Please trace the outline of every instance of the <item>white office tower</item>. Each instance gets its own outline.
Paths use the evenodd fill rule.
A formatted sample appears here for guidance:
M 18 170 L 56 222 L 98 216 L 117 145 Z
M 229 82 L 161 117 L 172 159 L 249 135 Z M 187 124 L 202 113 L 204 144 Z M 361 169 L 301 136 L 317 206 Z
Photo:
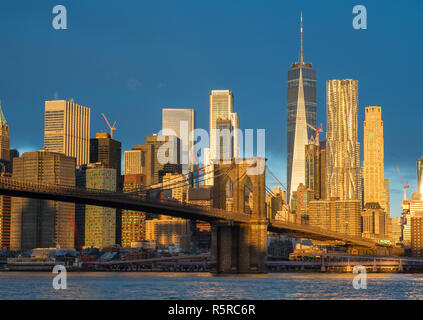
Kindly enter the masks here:
M 44 143 L 44 149 L 47 151 L 61 153 L 67 156 L 76 158 L 76 162 L 77 166 L 89 163 L 90 147 L 90 108 L 75 104 L 72 98 L 70 101 L 61 100 L 49 101 L 45 101 L 45 120 Z
M 162 111 L 162 135 L 166 136 L 175 134 L 176 137 L 179 138 L 180 142 L 181 153 L 180 154 L 183 174 L 187 174 L 194 169 L 192 168 L 196 162 L 193 150 L 194 142 L 195 114 L 193 109 L 184 109 L 164 108 Z

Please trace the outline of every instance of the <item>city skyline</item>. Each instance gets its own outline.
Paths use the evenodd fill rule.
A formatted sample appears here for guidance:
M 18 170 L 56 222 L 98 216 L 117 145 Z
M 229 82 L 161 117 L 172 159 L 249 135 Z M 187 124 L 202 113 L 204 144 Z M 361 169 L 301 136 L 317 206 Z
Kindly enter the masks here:
M 258 102 L 258 98 L 263 99 L 262 93 L 255 95 L 254 90 L 248 93 L 249 87 L 242 81 L 236 82 L 233 78 L 229 81 L 217 81 L 219 77 L 201 82 L 208 90 L 199 90 L 191 97 L 182 90 L 183 96 L 172 96 L 175 90 L 170 88 L 170 84 L 163 83 L 159 85 L 153 78 L 150 84 L 157 83 L 157 92 L 165 92 L 163 97 L 152 102 L 154 112 L 150 111 L 148 102 L 142 102 L 146 107 L 140 108 L 134 102 L 128 103 L 128 96 L 135 95 L 134 91 L 143 90 L 140 80 L 134 75 L 132 80 L 124 81 L 126 94 L 118 94 L 112 91 L 103 98 L 99 99 L 97 92 L 99 84 L 88 86 L 84 90 L 82 83 L 75 86 L 66 86 L 66 81 L 59 85 L 53 85 L 46 80 L 45 86 L 35 85 L 44 95 L 43 99 L 39 99 L 30 90 L 28 95 L 31 99 L 19 97 L 14 86 L 11 91 L 6 89 L 11 87 L 2 80 L 3 90 L 2 96 L 4 112 L 11 126 L 11 140 L 12 148 L 17 148 L 20 152 L 41 150 L 42 146 L 42 121 L 38 123 L 42 116 L 42 110 L 44 101 L 53 99 L 55 94 L 62 99 L 69 99 L 73 96 L 77 102 L 92 108 L 93 128 L 91 132 L 91 139 L 95 132 L 107 129 L 99 115 L 104 109 L 106 113 L 112 115 L 113 120 L 118 120 L 120 126 L 116 134 L 116 139 L 123 142 L 122 150 L 129 150 L 132 145 L 143 143 L 146 136 L 159 131 L 161 109 L 167 105 L 177 106 L 193 105 L 199 116 L 199 127 L 208 128 L 204 123 L 208 121 L 207 112 L 207 92 L 211 89 L 231 89 L 237 97 L 237 111 L 242 119 L 241 128 L 265 127 L 268 131 L 268 157 L 271 167 L 275 170 L 280 180 L 286 181 L 285 168 L 283 149 L 285 139 L 283 137 L 285 129 L 284 124 L 286 119 L 284 113 L 285 103 L 283 87 L 287 87 L 284 79 L 284 73 L 298 56 L 298 24 L 299 6 L 288 10 L 291 17 L 286 22 L 287 27 L 286 36 L 290 37 L 282 41 L 286 46 L 287 52 L 285 58 L 279 57 L 275 74 L 265 83 L 270 84 L 268 92 L 270 97 L 274 95 L 279 96 L 276 100 L 271 98 L 268 103 L 264 101 L 262 109 L 266 123 L 256 117 L 257 127 L 253 122 L 250 114 L 251 109 L 245 102 L 251 99 L 250 106 Z M 413 119 L 406 119 L 411 122 L 409 131 L 398 130 L 394 109 L 406 102 L 402 102 L 399 97 L 387 102 L 385 90 L 382 92 L 380 88 L 373 90 L 372 80 L 366 72 L 366 67 L 374 58 L 368 56 L 357 56 L 351 63 L 357 66 L 362 63 L 359 69 L 364 75 L 357 75 L 357 71 L 349 71 L 341 66 L 339 72 L 328 78 L 328 69 L 322 61 L 323 50 L 315 45 L 313 30 L 313 24 L 319 19 L 319 14 L 315 13 L 311 14 L 313 5 L 304 6 L 305 23 L 310 34 L 306 33 L 307 41 L 307 56 L 311 58 L 319 73 L 318 88 L 318 107 L 319 111 L 318 122 L 326 122 L 321 110 L 325 108 L 324 81 L 330 79 L 351 77 L 359 81 L 359 141 L 362 142 L 364 114 L 364 107 L 368 105 L 382 105 L 384 109 L 386 168 L 385 177 L 391 179 L 391 209 L 392 216 L 398 216 L 400 212 L 399 205 L 402 198 L 402 188 L 395 168 L 398 164 L 404 176 L 404 179 L 410 182 L 412 191 L 416 191 L 416 174 L 415 163 L 421 156 L 417 144 L 409 145 L 417 134 L 413 134 L 414 128 L 412 124 Z M 138 108 L 145 114 L 145 118 L 154 119 L 146 124 L 133 139 L 128 133 L 136 124 L 129 119 L 119 119 L 119 114 L 113 105 L 121 101 L 126 107 L 125 112 L 137 113 Z M 341 24 L 344 31 L 348 29 L 348 36 L 356 40 L 366 38 L 362 41 L 370 41 L 371 28 L 367 31 L 354 31 L 351 26 L 351 7 L 339 5 L 332 8 L 333 12 L 343 12 L 346 22 Z M 79 17 L 74 18 L 64 38 L 73 37 L 72 32 L 79 31 L 77 24 Z M 31 121 L 28 125 L 24 118 L 21 123 L 17 120 L 21 117 L 20 106 L 36 105 L 40 107 L 26 107 L 22 109 Z M 43 40 L 65 41 L 60 39 L 63 35 L 56 35 L 52 30 L 51 38 Z M 397 97 L 404 95 L 410 91 L 403 89 L 396 92 Z M 277 111 L 277 122 L 268 115 Z M 229 60 L 233 62 L 233 54 L 225 53 Z M 23 129 L 30 130 L 31 135 L 20 133 Z M 394 74 L 393 70 L 387 79 L 394 81 Z M 398 136 L 406 138 L 402 146 L 402 141 L 398 140 Z M 337 61 L 336 54 L 329 54 L 329 56 Z M 104 103 L 104 99 L 111 98 L 111 103 Z M 269 137 L 281 136 L 281 139 L 269 139 Z M 19 29 L 14 31 L 21 35 L 23 30 Z M 53 91 L 46 93 L 51 87 L 56 87 Z M 257 74 L 257 69 L 253 68 L 252 74 Z M 36 16 L 28 21 L 36 22 Z M 5 48 L 5 56 L 7 61 L 7 48 Z M 140 31 L 135 28 L 134 35 Z M 179 52 L 186 52 L 183 47 Z M 236 72 L 241 70 L 237 69 L 230 72 Z M 367 6 L 370 12 L 372 6 Z M 9 20 L 1 23 L 11 23 Z M 374 28 L 378 26 L 373 21 Z M 238 69 L 240 64 L 234 64 Z M 11 84 L 18 85 L 13 80 Z M 25 87 L 24 79 L 21 84 Z M 131 48 L 130 43 L 125 44 Z M 90 53 L 96 52 L 94 48 Z M 155 115 L 148 116 L 151 112 Z M 87 72 L 93 72 L 92 68 Z M 148 85 L 146 80 L 144 87 Z M 66 61 L 70 60 L 68 55 Z M 369 59 L 367 63 L 364 58 Z M 36 116 L 31 112 L 35 111 Z M 72 27 L 77 29 L 72 31 Z M 75 64 L 77 60 L 72 60 Z M 43 66 L 48 66 L 44 62 Z M 6 72 L 10 69 L 6 67 Z M 86 38 L 82 37 L 82 41 Z
M 256 1 L 136 1 L 118 2 L 110 0 L 34 1 L 0 2 L 0 300 L 149 300 L 149 308 L 170 317 L 259 316 L 264 311 L 258 300 L 357 300 L 421 300 L 423 273 L 423 149 L 421 144 L 420 65 L 423 2 L 401 3 L 368 1 Z

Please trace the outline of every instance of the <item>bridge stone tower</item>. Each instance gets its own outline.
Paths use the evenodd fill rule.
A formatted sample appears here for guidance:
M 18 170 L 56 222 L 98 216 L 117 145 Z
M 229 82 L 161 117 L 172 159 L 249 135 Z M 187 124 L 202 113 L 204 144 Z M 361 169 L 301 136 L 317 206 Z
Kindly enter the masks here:
M 223 209 L 235 213 L 246 213 L 250 218 L 244 223 L 236 223 L 229 221 L 219 221 L 212 224 L 212 261 L 214 272 L 219 273 L 267 273 L 266 267 L 267 255 L 267 229 L 268 223 L 266 218 L 265 201 L 265 165 L 266 159 L 257 157 L 246 159 L 232 159 L 231 163 L 220 163 L 214 165 L 214 180 L 213 203 L 215 208 Z

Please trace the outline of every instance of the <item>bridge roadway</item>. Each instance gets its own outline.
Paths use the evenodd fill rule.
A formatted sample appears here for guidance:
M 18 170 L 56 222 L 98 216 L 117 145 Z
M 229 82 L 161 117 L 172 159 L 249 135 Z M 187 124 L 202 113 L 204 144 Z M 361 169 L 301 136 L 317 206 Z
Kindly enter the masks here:
M 252 220 L 249 214 L 235 212 L 231 212 L 219 209 L 193 205 L 183 204 L 175 200 L 170 200 L 158 199 L 149 197 L 144 194 L 132 194 L 89 189 L 82 189 L 70 186 L 47 184 L 15 179 L 4 177 L 0 177 L 0 194 L 9 196 L 31 198 L 85 204 L 129 210 L 139 211 L 188 219 L 210 222 L 225 221 L 230 224 L 243 223 L 248 223 Z M 290 223 L 274 220 L 268 220 L 268 230 L 272 232 L 286 234 L 294 237 L 325 241 L 326 240 L 340 241 L 347 244 L 356 245 L 369 248 L 373 248 L 377 246 L 386 247 L 387 245 L 359 237 L 355 237 L 342 234 L 305 225 Z
M 83 261 L 87 264 L 110 265 L 115 265 L 138 264 L 149 263 L 172 262 L 177 262 L 182 261 L 193 262 L 204 261 L 210 260 L 210 254 L 201 254 L 199 255 L 185 255 L 165 257 L 147 258 L 142 259 L 124 260 L 99 261 Z

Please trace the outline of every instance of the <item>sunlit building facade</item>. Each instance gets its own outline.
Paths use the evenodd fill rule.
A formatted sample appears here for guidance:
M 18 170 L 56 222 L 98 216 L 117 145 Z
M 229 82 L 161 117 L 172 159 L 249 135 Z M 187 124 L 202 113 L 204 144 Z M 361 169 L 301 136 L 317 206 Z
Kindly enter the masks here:
M 325 229 L 331 231 L 353 236 L 361 236 L 361 203 L 357 200 L 340 200 L 337 198 L 332 198 L 328 200 L 311 201 L 308 205 L 308 217 L 310 226 Z
M 178 245 L 183 250 L 188 250 L 190 246 L 190 237 L 191 227 L 190 220 L 160 215 L 157 218 L 145 221 L 145 240 L 155 241 L 159 247 L 165 248 L 172 244 Z M 163 182 L 152 186 L 154 188 L 161 188 L 164 192 L 164 197 L 183 203 L 188 202 L 188 197 L 189 185 L 186 176 L 182 174 L 172 174 L 168 173 L 163 178 Z
M 0 163 L 1 161 L 3 167 L 2 170 L 5 171 L 10 171 L 9 168 L 9 163 L 11 159 L 10 156 L 10 135 L 9 126 L 3 113 L 3 111 L 0 102 Z
M 308 224 L 309 219 L 307 213 L 308 206 L 311 201 L 315 200 L 315 194 L 314 190 L 308 189 L 305 185 L 301 183 L 298 187 L 296 191 L 294 191 L 292 197 L 291 202 L 291 206 L 290 204 L 291 209 L 297 216 L 298 223 L 304 224 Z
M 366 107 L 365 110 L 364 133 L 364 158 L 363 167 L 364 189 L 364 204 L 371 203 L 379 203 L 382 209 L 388 212 L 388 207 L 389 205 L 387 200 L 385 180 L 384 175 L 384 143 L 383 132 L 382 109 L 381 107 Z
M 124 175 L 136 175 L 140 174 L 145 176 L 145 184 L 149 186 L 153 184 L 154 172 L 154 146 L 150 144 L 145 144 L 143 145 L 136 145 L 132 150 L 128 150 L 124 152 Z
M 84 205 L 83 220 L 79 216 L 80 212 L 79 211 L 80 206 L 78 205 L 78 212 L 76 222 L 81 220 L 84 225 L 83 230 L 78 231 L 83 234 L 84 247 L 104 248 L 116 244 L 116 210 L 117 209 L 90 205 Z M 108 191 L 116 191 L 116 177 L 117 173 L 116 169 L 106 167 L 101 162 L 82 166 L 77 172 L 77 183 L 78 187 L 84 187 L 88 189 L 92 189 Z
M 384 180 L 385 196 L 385 200 L 386 206 L 385 210 L 388 216 L 390 216 L 390 179 L 386 178 Z
M 411 227 L 411 218 L 417 214 L 423 212 L 423 202 L 421 193 L 412 193 L 412 200 L 404 200 L 402 205 L 403 213 L 403 244 L 407 246 L 411 245 L 412 232 Z
M 141 242 L 139 241 L 145 240 L 145 224 L 146 214 L 142 212 L 131 210 L 122 210 L 122 228 L 121 243 L 122 247 L 132 247 L 134 243 Z M 129 193 L 137 192 L 142 190 L 145 186 L 146 182 L 145 175 L 141 174 L 129 174 L 124 176 L 123 187 L 123 191 Z
M 326 174 L 327 198 L 337 197 L 341 200 L 358 200 L 362 203 L 362 171 L 360 165 L 360 144 L 358 141 L 358 82 L 355 80 L 348 79 L 346 80 L 331 80 L 327 81 L 327 135 Z
M 326 157 L 327 153 L 326 146 L 326 140 L 320 142 L 320 193 L 320 198 L 321 200 L 325 200 L 327 199 L 327 195 L 326 178 L 327 180 L 326 171 L 326 164 L 327 166 Z
M 274 219 L 278 213 L 278 212 L 282 211 L 284 203 L 285 205 L 286 203 L 286 192 L 279 187 L 274 187 L 272 191 L 267 193 L 265 199 L 266 203 L 266 207 L 267 217 L 269 219 Z
M 229 90 L 211 90 L 210 93 L 210 145 L 211 159 L 215 160 L 219 158 L 218 149 L 218 145 L 220 140 L 216 134 L 215 130 L 218 129 L 217 124 L 219 119 L 224 119 L 230 121 L 233 129 L 233 136 L 232 153 L 237 157 L 238 147 L 238 133 L 237 131 L 239 123 L 238 117 L 237 113 L 233 113 L 234 100 L 233 93 Z
M 90 108 L 76 104 L 73 100 L 67 101 L 63 100 L 45 101 L 45 119 L 44 142 L 44 149 L 48 151 L 60 153 L 76 158 L 77 165 L 88 164 L 90 155 Z
M 74 228 L 72 220 L 75 218 L 75 204 L 48 200 L 43 200 L 28 198 L 12 198 L 11 231 L 11 250 L 29 250 L 35 248 L 46 248 L 57 247 L 70 249 L 74 249 Z M 75 158 L 66 156 L 60 153 L 56 153 L 43 151 L 25 153 L 20 157 L 14 159 L 13 168 L 13 178 L 36 182 L 38 183 L 55 184 L 74 187 L 76 182 L 75 175 L 75 171 L 76 163 Z
M 384 210 L 378 202 L 367 202 L 364 209 L 361 214 L 362 224 L 362 236 L 366 238 L 377 239 L 375 240 L 385 239 L 389 239 L 388 232 L 388 225 L 390 222 Z
M 391 217 L 392 233 L 392 244 L 395 245 L 401 242 L 402 240 L 403 234 L 402 221 L 402 217 L 393 217 L 392 219 Z
M 180 153 L 183 172 L 185 175 L 191 170 L 195 162 L 193 151 L 194 141 L 195 116 L 194 109 L 182 109 L 164 108 L 162 111 L 162 135 L 169 135 L 173 132 L 180 141 L 181 153 Z M 171 133 L 168 133 L 167 130 L 171 130 Z
M 219 135 L 216 136 L 216 143 L 217 151 L 216 149 L 217 158 L 223 161 L 230 161 L 234 157 L 232 148 L 233 144 L 233 140 L 232 133 L 234 128 L 233 128 L 231 120 L 226 118 L 218 118 L 216 122 L 216 129 L 219 130 Z
M 185 251 L 190 249 L 190 243 L 191 227 L 189 221 L 183 219 L 165 216 L 160 216 L 159 218 L 150 220 L 146 220 L 145 224 L 146 226 L 146 240 L 151 241 L 155 241 L 159 248 L 166 248 L 173 244 L 178 246 Z
M 206 185 L 213 185 L 213 163 L 217 163 L 221 159 L 222 153 L 221 146 L 229 146 L 226 153 L 230 153 L 224 158 L 233 157 L 238 158 L 240 153 L 239 138 L 239 121 L 238 114 L 233 112 L 234 108 L 234 98 L 232 92 L 229 90 L 210 90 L 210 101 L 209 144 L 209 148 L 205 149 L 203 157 L 204 161 L 204 170 L 205 174 L 204 183 Z M 229 129 L 229 134 L 222 133 L 221 129 Z

